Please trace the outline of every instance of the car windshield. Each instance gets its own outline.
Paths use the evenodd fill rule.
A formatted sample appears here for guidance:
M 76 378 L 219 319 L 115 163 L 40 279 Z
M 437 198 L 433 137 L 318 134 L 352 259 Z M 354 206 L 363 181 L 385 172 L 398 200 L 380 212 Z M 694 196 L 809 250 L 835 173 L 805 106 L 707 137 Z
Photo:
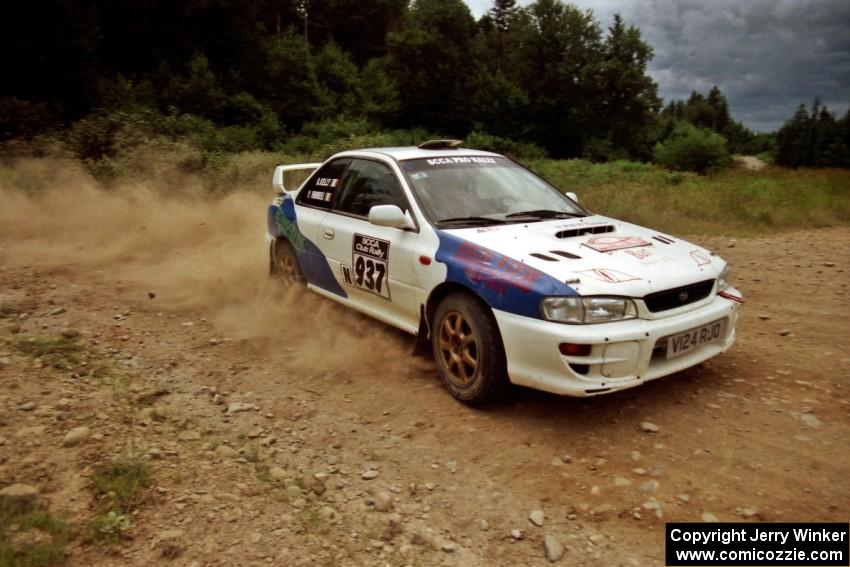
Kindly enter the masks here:
M 531 172 L 503 157 L 477 156 L 455 156 L 406 160 L 401 164 L 412 184 L 414 192 L 425 213 L 435 224 L 443 226 L 486 225 L 585 216 L 586 212 L 555 188 Z

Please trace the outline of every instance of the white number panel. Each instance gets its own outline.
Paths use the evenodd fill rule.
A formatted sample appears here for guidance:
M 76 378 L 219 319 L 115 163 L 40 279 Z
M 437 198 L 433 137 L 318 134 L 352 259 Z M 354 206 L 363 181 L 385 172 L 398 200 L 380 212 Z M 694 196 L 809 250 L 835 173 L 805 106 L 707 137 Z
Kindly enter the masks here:
M 390 292 L 388 280 L 390 241 L 388 241 L 361 234 L 354 234 L 352 246 L 352 266 L 342 266 L 344 280 L 346 284 L 361 289 L 379 296 L 385 299 L 390 299 Z

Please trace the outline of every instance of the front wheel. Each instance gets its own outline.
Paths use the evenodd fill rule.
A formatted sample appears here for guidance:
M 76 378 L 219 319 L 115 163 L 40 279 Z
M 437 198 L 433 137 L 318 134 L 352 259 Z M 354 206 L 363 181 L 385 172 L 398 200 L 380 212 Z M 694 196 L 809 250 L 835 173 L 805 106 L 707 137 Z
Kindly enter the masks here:
M 470 405 L 480 404 L 500 397 L 509 389 L 510 383 L 507 374 L 504 348 L 496 322 L 490 309 L 476 298 L 460 293 L 455 293 L 444 298 L 437 308 L 432 322 L 431 333 L 433 351 L 438 371 L 444 385 L 455 398 Z

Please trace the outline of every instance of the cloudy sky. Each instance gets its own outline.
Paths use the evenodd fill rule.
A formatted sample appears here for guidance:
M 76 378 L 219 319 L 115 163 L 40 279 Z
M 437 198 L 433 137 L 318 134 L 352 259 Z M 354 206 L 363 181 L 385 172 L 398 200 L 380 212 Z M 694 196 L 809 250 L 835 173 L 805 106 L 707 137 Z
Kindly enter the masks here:
M 583 9 L 591 9 L 604 27 L 609 26 L 615 13 L 620 13 L 627 24 L 639 27 L 642 35 L 656 51 L 648 72 L 658 82 L 660 94 L 666 102 L 672 99 L 686 99 L 693 89 L 705 93 L 716 83 L 728 98 L 733 117 L 758 132 L 775 130 L 792 115 L 801 102 L 809 105 L 817 96 L 839 117 L 844 115 L 850 106 L 850 0 L 572 0 L 568 3 Z M 466 0 L 475 16 L 479 17 L 492 6 L 492 0 Z M 527 5 L 531 0 L 518 0 L 519 5 Z

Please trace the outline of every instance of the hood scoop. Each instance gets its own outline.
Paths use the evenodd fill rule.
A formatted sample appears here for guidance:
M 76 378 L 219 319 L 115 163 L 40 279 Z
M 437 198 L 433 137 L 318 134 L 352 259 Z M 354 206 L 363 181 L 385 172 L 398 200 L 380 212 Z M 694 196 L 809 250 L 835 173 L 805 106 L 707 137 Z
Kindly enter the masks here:
M 614 232 L 615 228 L 613 225 L 598 225 L 594 226 L 584 226 L 562 230 L 556 233 L 554 237 L 562 239 L 576 237 L 588 234 L 600 234 Z

